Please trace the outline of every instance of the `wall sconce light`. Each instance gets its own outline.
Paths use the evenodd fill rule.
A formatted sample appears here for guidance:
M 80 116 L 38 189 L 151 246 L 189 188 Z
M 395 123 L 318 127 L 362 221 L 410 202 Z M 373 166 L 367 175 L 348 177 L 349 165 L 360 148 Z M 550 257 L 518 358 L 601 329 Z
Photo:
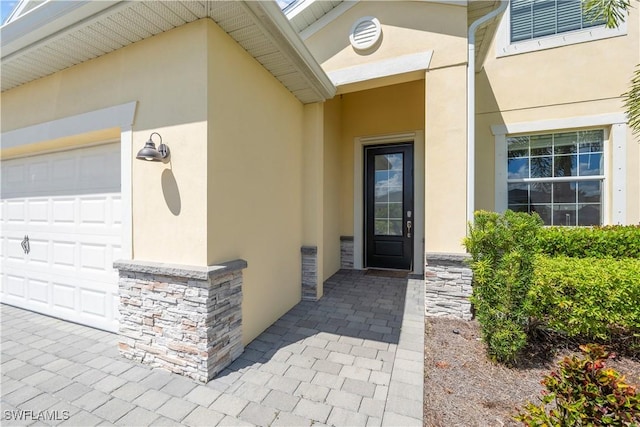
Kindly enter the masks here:
M 170 154 L 168 146 L 162 143 L 162 139 L 161 135 L 156 132 L 153 132 L 144 146 L 137 154 L 136 158 L 141 160 L 154 161 L 168 161 Z M 157 135 L 160 139 L 160 143 L 157 150 L 152 139 L 153 135 Z

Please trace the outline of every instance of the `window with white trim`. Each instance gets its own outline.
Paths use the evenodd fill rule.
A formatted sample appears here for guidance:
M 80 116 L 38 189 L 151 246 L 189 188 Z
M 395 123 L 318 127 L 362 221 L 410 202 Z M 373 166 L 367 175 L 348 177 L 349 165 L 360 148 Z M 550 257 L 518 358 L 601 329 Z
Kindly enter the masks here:
M 507 136 L 507 187 L 508 209 L 520 212 L 538 212 L 546 225 L 575 226 L 601 225 L 603 221 L 603 197 L 605 173 L 604 166 L 604 129 L 512 136 Z
M 510 8 L 510 39 L 512 43 L 583 29 L 604 25 L 604 19 L 596 19 L 592 13 L 587 13 L 583 8 L 581 0 L 512 0 Z

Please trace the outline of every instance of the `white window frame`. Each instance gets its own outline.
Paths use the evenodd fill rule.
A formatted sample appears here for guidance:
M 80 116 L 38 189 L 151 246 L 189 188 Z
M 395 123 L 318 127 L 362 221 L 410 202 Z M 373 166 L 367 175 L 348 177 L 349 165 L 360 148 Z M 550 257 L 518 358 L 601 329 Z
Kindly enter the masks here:
M 594 116 L 584 116 L 562 119 L 557 119 L 496 125 L 491 126 L 495 142 L 495 212 L 503 212 L 507 210 L 508 204 L 508 174 L 507 165 L 508 157 L 507 136 L 522 134 L 545 133 L 558 133 L 570 131 L 600 128 L 605 128 L 604 141 L 604 161 L 605 165 L 602 194 L 602 225 L 613 224 L 626 224 L 626 147 L 627 131 L 626 116 L 622 113 L 613 113 Z
M 607 28 L 603 26 L 593 27 L 560 33 L 542 37 L 511 43 L 510 34 L 510 5 L 508 10 L 504 13 L 497 30 L 496 41 L 496 56 L 501 57 L 553 48 L 626 35 L 627 33 L 627 19 L 616 28 Z

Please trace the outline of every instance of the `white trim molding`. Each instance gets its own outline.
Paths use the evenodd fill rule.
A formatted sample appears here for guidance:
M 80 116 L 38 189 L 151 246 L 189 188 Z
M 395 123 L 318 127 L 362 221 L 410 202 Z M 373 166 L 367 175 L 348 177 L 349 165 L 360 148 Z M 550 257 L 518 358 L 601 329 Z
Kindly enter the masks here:
M 425 201 L 425 141 L 424 130 L 412 132 L 366 137 L 358 137 L 354 139 L 354 262 L 353 269 L 364 269 L 364 147 L 368 145 L 389 144 L 405 142 L 413 142 L 414 150 L 414 215 L 415 219 L 413 257 L 413 273 L 422 275 L 424 271 Z
M 507 135 L 515 135 L 528 133 L 553 132 L 586 128 L 605 127 L 605 145 L 604 149 L 605 163 L 605 185 L 603 189 L 603 224 L 627 224 L 626 209 L 627 189 L 626 156 L 627 134 L 627 119 L 625 113 L 610 113 L 598 115 L 505 124 L 491 126 L 491 130 L 494 136 L 495 146 L 495 212 L 504 212 L 507 208 L 508 195 L 507 190 Z
M 421 53 L 410 54 L 364 64 L 336 70 L 328 73 L 328 76 L 335 86 L 339 86 L 366 81 L 373 79 L 386 77 L 418 71 L 428 70 L 433 53 L 433 50 L 419 52 Z
M 503 16 L 498 27 L 496 37 L 496 56 L 501 57 L 553 48 L 614 37 L 627 35 L 627 20 L 622 21 L 619 26 L 615 28 L 606 28 L 603 26 L 586 28 L 573 31 L 565 32 L 543 37 L 511 43 L 510 36 L 510 13 L 508 10 Z
M 121 133 L 120 144 L 121 161 L 122 239 L 121 256 L 126 259 L 132 259 L 132 169 L 132 154 L 133 126 L 137 104 L 137 100 L 131 102 L 63 118 L 10 131 L 1 134 L 2 149 L 17 147 L 106 129 L 119 128 Z
M 6 149 L 66 137 L 107 129 L 119 127 L 130 127 L 133 123 L 137 101 L 126 103 L 52 121 L 38 124 L 2 133 L 2 148 Z

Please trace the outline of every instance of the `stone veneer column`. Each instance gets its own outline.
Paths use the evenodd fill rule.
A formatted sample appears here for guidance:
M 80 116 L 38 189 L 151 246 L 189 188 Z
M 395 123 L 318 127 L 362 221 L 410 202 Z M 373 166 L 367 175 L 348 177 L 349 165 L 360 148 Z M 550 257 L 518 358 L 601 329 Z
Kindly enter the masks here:
M 318 301 L 317 291 L 318 274 L 317 259 L 317 246 L 304 246 L 301 248 L 302 264 L 302 300 L 313 301 Z
M 242 299 L 242 270 L 248 266 L 245 260 L 235 260 L 221 265 L 202 267 L 135 261 L 115 261 L 113 267 L 119 270 L 120 328 L 119 350 L 124 357 L 149 365 L 166 369 L 201 382 L 208 382 L 243 352 L 241 307 Z
M 430 316 L 451 316 L 469 320 L 473 318 L 471 302 L 469 301 L 472 291 L 472 272 L 465 262 L 471 258 L 466 254 L 427 253 L 425 257 L 425 315 Z
M 354 269 L 354 240 L 353 236 L 340 236 L 340 253 L 341 269 Z

